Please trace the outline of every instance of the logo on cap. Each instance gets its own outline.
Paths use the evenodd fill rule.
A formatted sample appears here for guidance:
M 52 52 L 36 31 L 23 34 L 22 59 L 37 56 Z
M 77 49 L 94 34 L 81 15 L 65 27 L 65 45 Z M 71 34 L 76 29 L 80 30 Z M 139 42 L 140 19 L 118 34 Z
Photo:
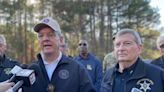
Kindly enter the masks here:
M 48 20 L 47 18 L 43 20 L 44 23 L 48 23 L 49 22 L 49 18 Z

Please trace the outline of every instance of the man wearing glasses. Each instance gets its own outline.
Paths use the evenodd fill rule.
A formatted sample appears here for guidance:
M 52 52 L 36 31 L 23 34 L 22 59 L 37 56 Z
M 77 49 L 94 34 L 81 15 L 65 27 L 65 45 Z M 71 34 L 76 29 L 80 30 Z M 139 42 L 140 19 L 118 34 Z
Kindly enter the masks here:
M 161 54 L 161 56 L 151 62 L 151 63 L 160 67 L 164 69 L 164 34 L 160 35 L 157 39 L 157 47 Z
M 94 56 L 96 55 L 91 54 L 88 49 L 89 45 L 87 41 L 88 40 L 82 39 L 81 39 L 78 44 L 78 47 L 79 55 L 75 56 L 74 59 L 78 62 L 80 62 L 83 66 L 84 64 L 84 66 L 87 70 L 97 91 L 98 92 L 100 92 L 100 89 L 102 77 L 103 73 L 102 75 L 102 65 L 100 61 L 97 57 Z
M 161 69 L 150 64 L 145 63 L 140 57 L 140 55 L 142 51 L 142 44 L 141 39 L 139 35 L 135 30 L 131 29 L 121 29 L 116 35 L 114 43 L 114 54 L 116 58 L 117 62 L 116 66 L 114 67 L 112 72 L 110 71 L 106 72 L 102 82 L 102 88 L 101 92 L 164 92 L 164 71 Z

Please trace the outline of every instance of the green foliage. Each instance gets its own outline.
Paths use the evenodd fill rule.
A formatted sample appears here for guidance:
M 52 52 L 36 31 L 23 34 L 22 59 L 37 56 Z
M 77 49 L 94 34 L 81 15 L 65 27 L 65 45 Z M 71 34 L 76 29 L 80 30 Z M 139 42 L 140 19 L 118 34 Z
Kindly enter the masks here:
M 148 58 L 152 59 L 158 56 L 159 52 L 154 48 L 156 48 L 155 44 L 156 38 L 159 34 L 158 30 L 153 30 L 153 27 L 159 24 L 159 16 L 158 9 L 152 8 L 149 4 L 149 0 L 34 0 L 39 3 L 28 5 L 26 3 L 27 0 L 0 0 L 0 11 L 3 15 L 1 19 L 2 23 L 0 21 L 0 33 L 5 34 L 8 44 L 8 54 L 13 57 L 17 58 L 21 61 L 25 63 L 29 63 L 35 58 L 35 54 L 39 51 L 39 47 L 37 43 L 37 38 L 32 29 L 36 22 L 40 19 L 46 16 L 50 16 L 56 19 L 60 24 L 64 35 L 66 40 L 69 45 L 69 55 L 73 55 L 77 54 L 76 49 L 79 38 L 86 37 L 91 45 L 91 52 L 93 52 L 97 55 L 102 59 L 105 54 L 112 50 L 112 33 L 119 31 L 119 29 L 127 27 L 136 29 L 140 33 L 143 40 L 143 47 L 142 58 Z
M 148 29 L 140 29 L 139 32 L 141 35 L 143 43 L 142 53 L 141 56 L 146 59 L 153 59 L 158 57 L 159 56 L 159 52 L 156 47 L 156 39 L 158 35 L 159 37 L 160 33 L 159 32 L 154 30 Z
M 151 7 L 150 7 L 149 3 L 151 2 L 148 0 L 133 0 L 128 6 L 128 8 L 123 11 L 122 17 L 127 19 L 127 21 L 125 21 L 121 24 L 125 24 L 127 25 L 122 25 L 123 27 L 126 26 L 130 25 L 132 28 L 143 27 L 150 27 L 155 24 L 159 24 L 159 17 L 160 19 L 159 15 L 158 10 Z

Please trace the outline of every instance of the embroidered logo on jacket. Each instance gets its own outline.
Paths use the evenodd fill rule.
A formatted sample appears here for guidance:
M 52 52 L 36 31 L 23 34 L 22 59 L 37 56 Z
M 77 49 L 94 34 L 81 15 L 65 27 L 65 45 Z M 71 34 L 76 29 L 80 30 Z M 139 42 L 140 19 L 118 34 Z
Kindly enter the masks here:
M 151 90 L 151 85 L 154 85 L 154 82 L 151 80 L 147 78 L 142 78 L 144 79 L 140 79 L 137 83 L 137 85 L 140 85 L 140 88 L 139 89 L 144 91 L 142 92 L 147 92 L 147 90 Z
M 88 70 L 92 70 L 92 66 L 89 64 L 87 64 L 87 68 Z
M 4 70 L 5 74 L 9 75 L 11 70 L 11 68 L 5 68 Z
M 67 79 L 69 76 L 69 71 L 64 69 L 62 70 L 60 70 L 59 73 L 59 77 L 62 79 Z

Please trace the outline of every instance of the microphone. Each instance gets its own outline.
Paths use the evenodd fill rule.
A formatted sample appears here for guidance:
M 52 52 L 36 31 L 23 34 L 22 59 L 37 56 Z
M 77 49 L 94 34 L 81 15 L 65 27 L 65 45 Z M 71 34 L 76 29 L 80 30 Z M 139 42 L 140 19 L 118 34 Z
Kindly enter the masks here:
M 16 80 L 16 75 L 14 73 L 13 75 L 9 80 L 9 82 L 14 82 L 15 78 Z
M 26 64 L 21 64 L 20 67 L 24 69 L 27 69 L 28 67 L 28 65 Z
M 36 79 L 35 75 L 34 70 L 26 69 L 24 69 L 22 70 L 16 74 L 16 79 L 19 80 L 23 80 L 24 82 L 24 84 L 22 85 L 26 86 L 30 86 L 34 83 Z
M 29 65 L 28 68 L 29 69 L 34 70 L 36 77 L 38 74 L 39 72 L 40 74 L 41 70 L 38 64 L 34 63 L 33 63 Z
M 17 90 L 25 83 L 23 82 L 25 81 L 21 80 L 19 81 L 13 86 L 11 90 L 13 91 L 11 92 L 17 92 Z
M 15 92 L 22 86 L 29 86 L 33 85 L 36 80 L 36 79 L 35 75 L 34 70 L 30 69 L 23 69 L 20 67 L 16 65 L 10 72 L 13 74 L 15 74 L 10 78 L 12 81 L 12 77 L 15 76 L 15 79 L 19 81 L 12 87 L 12 91 Z
M 17 68 L 15 70 L 12 71 L 12 72 L 10 71 L 10 73 L 12 73 L 14 75 L 9 79 L 9 82 L 14 82 L 16 80 L 16 73 L 19 72 L 19 70 L 20 68 Z M 26 69 L 29 66 L 25 64 L 22 64 L 20 65 L 21 68 Z M 14 68 L 13 69 L 14 69 Z M 14 71 L 14 72 L 13 71 Z M 12 72 L 13 72 L 13 73 Z

